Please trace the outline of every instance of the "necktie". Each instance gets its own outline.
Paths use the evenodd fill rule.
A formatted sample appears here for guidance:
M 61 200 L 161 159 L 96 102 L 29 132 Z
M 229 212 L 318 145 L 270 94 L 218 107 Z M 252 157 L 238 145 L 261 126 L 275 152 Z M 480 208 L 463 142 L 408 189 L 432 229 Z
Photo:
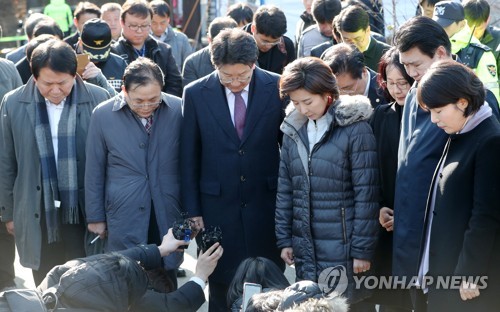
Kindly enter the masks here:
M 234 115 L 234 122 L 236 130 L 240 139 L 241 139 L 243 135 L 243 131 L 245 124 L 246 112 L 246 108 L 245 103 L 241 95 L 241 91 L 239 92 L 232 92 L 235 96 Z
M 148 136 L 151 132 L 153 120 L 153 118 L 151 114 L 150 116 L 146 118 L 146 124 L 144 125 L 145 129 L 148 134 Z

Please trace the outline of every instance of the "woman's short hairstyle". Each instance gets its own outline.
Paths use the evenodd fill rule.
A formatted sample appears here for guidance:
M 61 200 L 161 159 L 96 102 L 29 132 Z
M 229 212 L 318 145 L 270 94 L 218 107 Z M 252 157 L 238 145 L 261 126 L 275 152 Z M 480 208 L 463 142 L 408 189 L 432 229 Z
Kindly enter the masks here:
M 164 78 L 163 73 L 157 64 L 148 58 L 140 57 L 132 62 L 126 67 L 123 78 L 123 84 L 126 91 L 130 91 L 132 88 L 134 89 L 140 86 L 144 86 L 152 83 L 156 83 L 163 88 L 164 84 Z
M 260 284 L 263 289 L 284 289 L 290 285 L 282 271 L 274 262 L 269 259 L 262 257 L 251 257 L 244 260 L 238 267 L 229 287 L 227 295 L 227 302 L 229 307 L 239 298 L 243 295 L 243 284 L 246 282 Z
M 328 65 L 320 59 L 313 57 L 305 57 L 296 60 L 286 66 L 280 79 L 279 85 L 280 89 L 280 95 L 283 99 L 291 92 L 299 89 L 303 89 L 312 94 L 329 94 L 335 101 L 339 96 L 339 92 L 336 79 Z
M 423 77 L 419 83 L 417 91 L 417 100 L 422 108 L 427 109 L 431 109 L 443 107 L 449 104 L 456 103 L 461 99 L 465 99 L 468 103 L 467 107 L 464 111 L 464 118 L 478 111 L 485 101 L 485 90 L 482 82 L 471 69 L 455 61 L 449 60 L 435 62 Z
M 210 48 L 211 59 L 214 66 L 219 67 L 225 65 L 244 64 L 252 67 L 257 61 L 258 57 L 258 48 L 255 39 L 247 32 L 239 28 L 234 28 L 232 29 L 224 29 L 213 39 Z
M 365 59 L 363 53 L 358 50 L 356 46 L 346 43 L 339 43 L 331 47 L 326 50 L 321 57 L 325 62 L 331 68 L 332 72 L 336 75 L 348 73 L 354 79 L 361 79 L 363 72 L 365 68 Z
M 75 52 L 72 47 L 63 41 L 56 39 L 50 39 L 34 49 L 31 55 L 31 65 L 32 73 L 35 78 L 39 77 L 42 68 L 48 68 L 55 72 L 62 73 L 66 73 L 72 76 L 76 76 L 77 64 L 77 60 Z
M 414 83 L 414 79 L 410 76 L 408 74 L 405 69 L 403 64 L 400 63 L 399 55 L 399 51 L 394 47 L 393 47 L 386 51 L 383 55 L 380 60 L 378 70 L 379 75 L 377 77 L 377 81 L 384 93 L 385 98 L 390 102 L 395 101 L 395 100 L 390 94 L 387 88 L 386 81 L 387 83 L 387 67 L 392 66 L 397 69 L 398 69 L 404 78 L 410 85 L 410 86 Z

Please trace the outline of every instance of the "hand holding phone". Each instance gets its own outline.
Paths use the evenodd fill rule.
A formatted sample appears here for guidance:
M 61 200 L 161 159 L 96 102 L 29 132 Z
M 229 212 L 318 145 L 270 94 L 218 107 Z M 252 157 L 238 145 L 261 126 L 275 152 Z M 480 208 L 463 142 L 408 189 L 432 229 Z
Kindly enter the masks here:
M 89 55 L 85 54 L 77 54 L 77 72 L 81 77 L 87 65 L 89 64 L 90 60 Z

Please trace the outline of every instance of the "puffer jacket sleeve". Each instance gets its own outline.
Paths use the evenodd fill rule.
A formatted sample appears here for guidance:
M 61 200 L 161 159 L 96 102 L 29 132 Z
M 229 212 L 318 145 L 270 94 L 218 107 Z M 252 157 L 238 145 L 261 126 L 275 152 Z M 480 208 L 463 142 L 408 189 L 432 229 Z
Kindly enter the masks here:
M 379 181 L 375 138 L 371 129 L 367 122 L 359 122 L 353 125 L 350 142 L 350 148 L 349 158 L 352 171 L 352 183 L 354 187 L 354 213 L 353 230 L 351 244 L 351 257 L 356 259 L 371 260 L 373 256 L 377 241 L 378 233 L 378 207 Z
M 276 231 L 277 245 L 280 249 L 292 246 L 292 229 L 293 215 L 292 180 L 290 176 L 289 167 L 291 160 L 289 156 L 289 150 L 293 142 L 289 137 L 285 136 L 281 153 L 277 193 L 275 220 L 276 226 Z

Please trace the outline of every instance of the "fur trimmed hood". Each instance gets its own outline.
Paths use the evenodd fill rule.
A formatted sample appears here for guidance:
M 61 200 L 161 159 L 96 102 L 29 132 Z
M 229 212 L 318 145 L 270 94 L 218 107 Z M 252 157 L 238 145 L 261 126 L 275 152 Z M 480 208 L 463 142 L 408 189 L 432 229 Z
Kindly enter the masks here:
M 333 126 L 347 126 L 356 122 L 362 121 L 366 121 L 371 117 L 373 110 L 370 101 L 366 96 L 360 95 L 356 95 L 352 96 L 348 95 L 342 95 L 328 110 L 327 114 L 331 115 L 330 122 L 333 122 Z M 290 102 L 286 109 L 286 118 L 281 126 L 281 130 L 286 133 L 287 124 L 298 130 L 307 122 L 307 117 L 299 113 L 294 106 L 292 102 Z

